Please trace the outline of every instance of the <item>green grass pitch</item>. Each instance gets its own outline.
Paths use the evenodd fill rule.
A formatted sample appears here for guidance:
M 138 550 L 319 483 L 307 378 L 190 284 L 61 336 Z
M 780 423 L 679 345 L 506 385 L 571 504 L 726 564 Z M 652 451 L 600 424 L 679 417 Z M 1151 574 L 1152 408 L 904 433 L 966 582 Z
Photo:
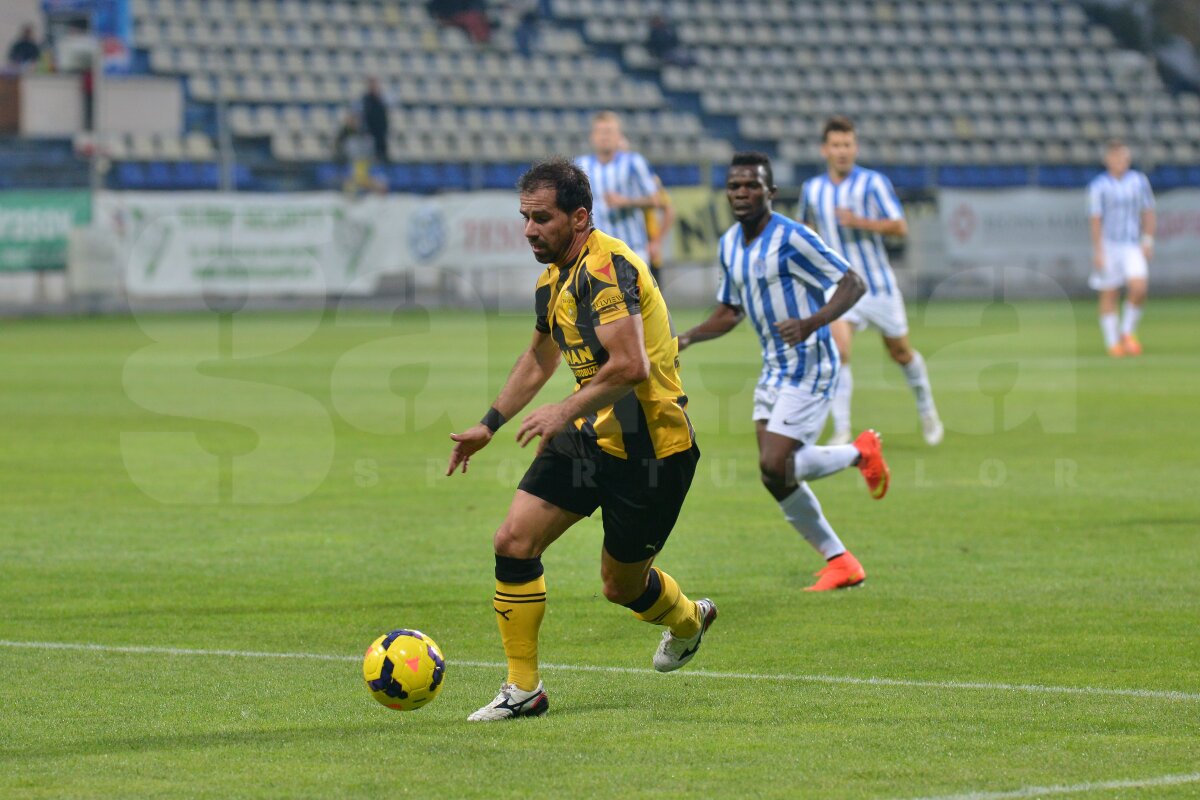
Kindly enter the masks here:
M 1091 798 L 1200 797 L 1200 502 L 1196 423 L 1200 401 L 1199 300 L 1152 300 L 1142 330 L 1146 356 L 1118 362 L 1103 356 L 1091 303 L 952 303 L 912 309 L 914 342 L 926 355 L 948 436 L 937 450 L 922 444 L 910 394 L 873 334 L 857 338 L 855 426 L 881 429 L 894 480 L 887 499 L 872 502 L 854 469 L 814 485 L 833 524 L 870 573 L 862 589 L 812 596 L 801 591 L 820 564 L 759 485 L 749 406 L 760 354 L 748 328 L 684 353 L 683 377 L 704 458 L 680 522 L 659 561 L 693 597 L 713 596 L 721 616 L 690 667 L 665 677 L 648 668 L 659 635 L 599 594 L 600 522 L 584 521 L 545 555 L 549 601 L 540 647 L 553 708 L 545 719 L 486 727 L 464 717 L 493 696 L 504 674 L 493 612 L 491 537 L 529 457 L 506 428 L 462 477 L 442 478 L 451 432 L 478 420 L 532 330 L 530 315 L 453 312 L 242 314 L 3 322 L 0 335 L 0 797 L 622 797 L 1032 797 L 1063 792 Z M 428 709 L 404 715 L 377 706 L 363 687 L 358 657 L 375 636 L 395 627 L 418 627 L 440 642 L 449 663 L 444 693 Z M 561 367 L 541 399 L 565 395 L 570 372 Z M 699 320 L 702 311 L 676 313 L 679 328 Z

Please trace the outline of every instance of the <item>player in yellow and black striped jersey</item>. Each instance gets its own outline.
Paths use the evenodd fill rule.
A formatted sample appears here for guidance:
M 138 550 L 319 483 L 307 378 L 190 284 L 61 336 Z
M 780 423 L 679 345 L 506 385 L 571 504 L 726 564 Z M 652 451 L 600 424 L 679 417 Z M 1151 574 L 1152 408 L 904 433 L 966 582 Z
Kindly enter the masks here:
M 677 346 L 663 297 L 644 263 L 621 241 L 593 229 L 575 260 L 566 265 L 551 264 L 539 279 L 536 290 L 537 330 L 553 337 L 581 388 L 587 384 L 609 357 L 596 333 L 597 327 L 640 313 L 649 368 L 649 376 L 616 402 L 571 423 L 607 453 L 620 458 L 662 458 L 691 449 L 695 436 L 684 410 L 686 402 L 678 372 Z
M 624 243 L 592 228 L 591 191 L 586 174 L 568 160 L 554 159 L 533 166 L 518 183 L 526 236 L 537 261 L 548 265 L 535 290 L 536 324 L 530 348 L 519 358 L 495 403 L 478 425 L 456 435 L 447 474 L 466 470 L 471 456 L 487 445 L 500 425 L 521 411 L 547 382 L 560 360 L 566 360 L 577 378 L 575 391 L 562 401 L 537 408 L 523 419 L 516 440 L 523 446 L 539 438 L 538 451 L 494 537 L 497 589 L 492 601 L 508 662 L 508 678 L 496 698 L 468 718 L 476 721 L 500 720 L 544 714 L 549 703 L 538 672 L 537 641 L 547 595 L 540 554 L 572 525 L 598 508 L 603 512 L 604 542 L 600 566 L 606 599 L 630 608 L 638 619 L 667 628 L 652 661 L 658 671 L 672 671 L 689 662 L 717 611 L 711 600 L 689 601 L 672 577 L 652 564 L 674 526 L 694 475 L 699 454 L 678 372 L 677 348 L 665 302 L 645 263 Z

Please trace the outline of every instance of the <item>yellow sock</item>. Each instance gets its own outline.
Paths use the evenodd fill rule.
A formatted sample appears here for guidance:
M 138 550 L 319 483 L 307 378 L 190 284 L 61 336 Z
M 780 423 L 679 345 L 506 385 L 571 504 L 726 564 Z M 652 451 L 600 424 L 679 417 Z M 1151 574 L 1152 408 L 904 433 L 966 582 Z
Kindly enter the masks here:
M 508 664 L 508 681 L 524 691 L 530 691 L 536 688 L 539 682 L 538 657 L 538 633 L 545 612 L 546 590 L 544 576 L 540 576 L 534 580 L 523 583 L 507 583 L 497 580 L 497 587 L 493 602 Z
M 696 635 L 700 630 L 701 622 L 699 607 L 684 595 L 675 580 L 669 575 L 657 567 L 652 567 L 658 575 L 662 591 L 658 599 L 644 612 L 634 612 L 635 616 L 649 623 L 668 627 L 674 635 L 683 638 L 689 638 Z

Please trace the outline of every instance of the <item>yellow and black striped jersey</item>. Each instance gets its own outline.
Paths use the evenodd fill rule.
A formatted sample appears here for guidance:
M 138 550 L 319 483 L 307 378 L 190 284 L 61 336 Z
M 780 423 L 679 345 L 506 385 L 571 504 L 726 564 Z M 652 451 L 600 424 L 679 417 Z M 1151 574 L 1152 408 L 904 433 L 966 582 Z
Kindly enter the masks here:
M 594 229 L 574 263 L 563 265 L 551 264 L 540 276 L 536 291 L 537 330 L 552 335 L 575 376 L 578 390 L 596 374 L 609 357 L 596 334 L 596 327 L 639 313 L 642 318 L 646 350 L 650 365 L 649 376 L 617 402 L 573 423 L 583 434 L 594 437 L 601 450 L 620 458 L 661 458 L 690 449 L 695 441 L 678 370 L 678 349 L 665 302 L 645 263 L 623 242 Z

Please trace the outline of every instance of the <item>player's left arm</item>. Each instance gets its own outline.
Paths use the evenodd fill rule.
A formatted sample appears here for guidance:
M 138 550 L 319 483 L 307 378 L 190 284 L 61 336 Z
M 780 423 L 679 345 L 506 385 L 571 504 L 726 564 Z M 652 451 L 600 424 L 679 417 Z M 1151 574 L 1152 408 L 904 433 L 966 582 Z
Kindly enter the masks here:
M 806 340 L 813 332 L 839 318 L 854 306 L 866 291 L 865 284 L 855 271 L 847 271 L 837 283 L 834 291 L 824 306 L 806 318 L 799 319 L 791 318 L 775 324 L 785 343 L 790 347 Z
M 790 234 L 786 241 L 790 260 L 794 267 L 792 273 L 793 277 L 824 290 L 829 298 L 821 308 L 804 318 L 789 318 L 774 324 L 785 344 L 793 346 L 804 341 L 815 331 L 842 316 L 862 297 L 866 290 L 864 282 L 843 257 L 829 248 L 820 237 L 812 233 L 804 235 L 798 230 Z M 827 294 L 829 287 L 836 287 L 831 295 Z
M 889 236 L 902 238 L 907 236 L 908 228 L 901 204 L 890 181 L 880 173 L 872 176 L 867 195 L 867 205 L 878 217 L 863 217 L 846 208 L 837 209 L 840 224 L 845 227 L 849 227 Z
M 523 420 L 517 435 L 518 442 L 524 447 L 536 437 L 542 437 L 537 449 L 539 453 L 556 433 L 571 421 L 586 416 L 615 403 L 648 377 L 650 366 L 644 338 L 643 322 L 640 313 L 632 313 L 627 316 L 595 327 L 595 332 L 600 344 L 608 354 L 608 359 L 583 387 L 561 402 L 540 407 Z
M 1143 186 L 1142 209 L 1140 216 L 1141 228 L 1141 246 L 1145 260 L 1150 261 L 1153 255 L 1157 222 L 1155 203 L 1152 191 L 1147 178 L 1143 174 L 1142 178 Z

